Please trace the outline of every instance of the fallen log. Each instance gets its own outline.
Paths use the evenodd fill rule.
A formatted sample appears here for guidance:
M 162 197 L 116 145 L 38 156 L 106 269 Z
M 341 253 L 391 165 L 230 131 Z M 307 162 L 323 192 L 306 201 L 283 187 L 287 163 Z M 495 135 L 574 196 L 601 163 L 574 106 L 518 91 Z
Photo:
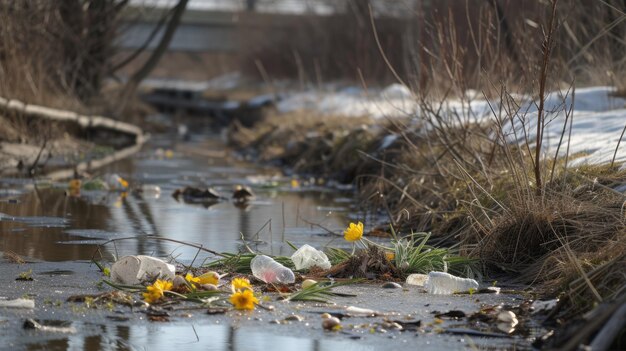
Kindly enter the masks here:
M 105 157 L 99 159 L 82 162 L 68 169 L 57 170 L 47 174 L 47 178 L 54 180 L 69 178 L 73 176 L 75 171 L 81 172 L 93 170 L 127 157 L 139 151 L 144 143 L 149 139 L 149 135 L 145 134 L 142 129 L 135 125 L 116 120 L 106 117 L 94 115 L 83 115 L 73 111 L 64 110 L 26 103 L 17 100 L 0 97 L 0 109 L 11 113 L 22 114 L 28 116 L 35 117 L 54 122 L 66 122 L 73 123 L 84 129 L 92 129 L 97 128 L 106 129 L 118 133 L 129 135 L 134 137 L 134 144 L 125 148 L 118 150 L 114 153 Z

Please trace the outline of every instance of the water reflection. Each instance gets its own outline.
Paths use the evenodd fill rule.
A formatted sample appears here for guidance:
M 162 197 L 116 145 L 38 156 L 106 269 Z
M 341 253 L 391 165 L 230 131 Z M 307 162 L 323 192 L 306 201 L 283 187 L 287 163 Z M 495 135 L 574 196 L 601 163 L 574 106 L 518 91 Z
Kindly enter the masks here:
M 374 348 L 362 343 L 351 341 L 340 335 L 334 335 L 320 340 L 307 338 L 274 335 L 270 333 L 255 331 L 247 327 L 237 328 L 231 326 L 210 324 L 149 324 L 128 326 L 124 325 L 99 325 L 85 326 L 82 322 L 77 322 L 73 324 L 80 331 L 86 326 L 94 334 L 86 336 L 83 332 L 53 340 L 38 340 L 26 346 L 28 350 L 60 349 L 67 350 L 194 350 L 231 351 L 253 351 L 266 349 L 276 351 L 288 350 L 309 351 L 338 350 L 346 351 L 355 350 L 373 350 Z
M 135 185 L 150 184 L 162 188 L 161 196 L 137 192 L 123 193 L 83 192 L 80 197 L 67 197 L 62 189 L 51 187 L 45 188 L 37 187 L 21 195 L 11 192 L 10 197 L 19 201 L 0 201 L 0 212 L 12 217 L 51 217 L 48 222 L 44 219 L 35 225 L 27 220 L 18 221 L 0 217 L 0 250 L 12 250 L 19 254 L 50 261 L 90 259 L 99 242 L 114 238 L 133 237 L 133 240 L 126 240 L 107 246 L 105 256 L 132 254 L 166 255 L 173 254 L 182 260 L 190 260 L 197 250 L 168 242 L 151 240 L 147 235 L 198 243 L 217 251 L 237 252 L 242 246 L 241 236 L 261 250 L 273 254 L 290 254 L 291 250 L 284 243 L 285 239 L 297 244 L 308 243 L 322 247 L 332 239 L 325 230 L 305 223 L 303 218 L 312 223 L 318 223 L 339 233 L 345 225 L 345 213 L 333 211 L 348 208 L 345 202 L 346 194 L 338 194 L 327 189 L 291 190 L 287 178 L 281 187 L 267 187 L 257 180 L 263 176 L 275 174 L 276 170 L 255 168 L 249 164 L 223 157 L 214 157 L 221 154 L 210 150 L 223 150 L 223 145 L 218 143 L 184 144 L 184 150 L 194 149 L 209 150 L 208 157 L 192 156 L 178 152 L 170 159 L 156 157 L 151 149 L 168 146 L 166 139 L 156 139 L 143 153 L 111 165 L 100 173 L 118 173 Z M 257 198 L 245 206 L 235 206 L 231 201 L 222 201 L 207 207 L 178 202 L 169 195 L 177 188 L 187 186 L 213 186 L 225 195 L 229 194 L 234 184 L 250 184 L 257 193 Z M 5 188 L 19 188 L 19 183 L 12 180 L 0 180 Z

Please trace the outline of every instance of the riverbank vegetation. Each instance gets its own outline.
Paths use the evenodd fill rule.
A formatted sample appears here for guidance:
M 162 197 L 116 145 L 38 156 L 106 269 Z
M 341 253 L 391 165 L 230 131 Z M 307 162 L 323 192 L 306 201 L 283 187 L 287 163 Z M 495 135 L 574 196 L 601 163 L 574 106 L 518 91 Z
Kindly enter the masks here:
M 417 117 L 377 119 L 334 116 L 321 117 L 304 111 L 272 116 L 255 128 L 231 127 L 231 142 L 243 151 L 302 173 L 331 178 L 357 185 L 360 199 L 373 210 L 387 215 L 387 223 L 407 234 L 411 230 L 432 232 L 431 243 L 457 247 L 464 256 L 479 260 L 486 275 L 533 286 L 543 296 L 560 297 L 558 316 L 568 318 L 590 310 L 598 304 L 623 296 L 626 283 L 623 272 L 626 261 L 625 170 L 614 156 L 611 162 L 573 165 L 582 154 L 570 154 L 569 135 L 574 118 L 571 100 L 580 81 L 590 84 L 623 84 L 623 61 L 607 59 L 624 52 L 624 46 L 614 44 L 616 26 L 626 15 L 610 3 L 568 7 L 569 2 L 552 1 L 549 5 L 540 5 L 539 18 L 526 21 L 529 29 L 503 33 L 496 17 L 485 15 L 479 27 L 482 32 L 470 32 L 471 45 L 462 47 L 454 38 L 459 34 L 454 26 L 433 25 L 431 35 L 439 51 L 428 51 L 429 63 L 419 62 L 425 79 L 406 81 L 397 75 L 399 82 L 410 86 L 418 107 Z M 598 36 L 581 40 L 581 29 L 571 28 L 574 18 L 581 18 L 583 10 L 611 13 L 613 21 L 588 23 Z M 479 118 L 470 107 L 476 98 L 467 97 L 469 88 L 481 89 L 480 99 L 488 99 L 489 118 Z M 562 123 L 562 131 L 548 152 L 544 131 L 548 123 Z M 559 104 L 546 107 L 547 91 L 567 86 Z M 513 52 L 498 52 L 502 46 L 498 41 L 513 34 Z M 532 96 L 530 104 L 521 96 Z M 449 107 L 452 98 L 458 107 Z
M 353 75 L 366 88 L 374 80 L 392 79 L 408 89 L 415 111 L 377 119 L 372 117 L 320 116 L 318 112 L 302 111 L 270 115 L 252 128 L 233 123 L 229 128 L 230 143 L 243 152 L 299 173 L 356 185 L 361 205 L 387 218 L 383 225 L 366 224 L 369 231 L 387 231 L 390 224 L 400 235 L 415 232 L 432 232 L 427 244 L 454 248 L 460 255 L 478 263 L 481 274 L 531 286 L 542 296 L 560 297 L 560 304 L 551 317 L 568 318 L 590 310 L 600 303 L 624 297 L 626 285 L 623 269 L 626 263 L 626 170 L 618 154 L 624 134 L 616 136 L 614 156 L 602 162 L 579 163 L 585 152 L 570 152 L 572 125 L 576 123 L 575 104 L 577 87 L 588 85 L 611 85 L 619 95 L 626 89 L 623 3 L 616 1 L 555 0 L 531 4 L 512 20 L 494 0 L 470 7 L 468 0 L 465 18 L 431 9 L 433 16 L 431 21 L 420 11 L 420 27 L 406 26 L 408 45 L 396 46 L 392 39 L 400 32 L 395 28 L 383 39 L 371 7 L 363 0 L 351 10 L 357 18 L 341 40 L 353 39 L 359 49 L 340 54 L 332 44 L 325 43 L 323 55 L 354 58 L 337 66 L 305 53 L 321 51 L 322 46 L 312 45 L 304 28 L 298 36 L 301 50 L 285 39 L 276 51 L 292 63 L 301 86 L 323 86 L 324 66 L 343 77 Z M 114 74 L 112 49 L 116 16 L 124 1 L 85 1 L 82 7 L 78 1 L 22 3 L 11 1 L 0 5 L 0 50 L 0 96 L 79 111 L 122 113 L 117 99 L 108 99 L 103 87 L 105 78 Z M 254 57 L 247 63 L 259 72 L 268 85 L 273 85 L 272 75 L 287 67 L 265 50 L 266 57 Z M 127 93 L 133 98 L 140 82 L 156 64 L 157 57 L 138 70 Z M 17 125 L 17 119 L 0 139 L 13 138 L 34 130 L 31 125 Z M 187 1 L 179 1 L 170 24 L 179 21 Z M 546 133 L 548 126 L 561 123 L 560 133 L 551 140 Z M 344 21 L 331 22 L 335 31 L 344 30 Z M 176 26 L 167 28 L 169 41 Z M 483 111 L 477 114 L 476 103 L 481 102 Z M 370 64 L 371 78 L 362 66 Z M 3 124 L 13 117 L 0 117 Z M 563 91 L 550 97 L 549 91 Z M 168 42 L 158 44 L 164 51 Z M 381 56 L 373 62 L 372 53 Z

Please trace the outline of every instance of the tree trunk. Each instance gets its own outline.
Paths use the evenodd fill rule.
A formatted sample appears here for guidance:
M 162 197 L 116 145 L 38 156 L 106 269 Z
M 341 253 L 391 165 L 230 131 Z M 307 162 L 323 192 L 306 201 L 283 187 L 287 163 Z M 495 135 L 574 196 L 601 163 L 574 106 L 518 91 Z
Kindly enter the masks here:
M 119 108 L 119 112 L 123 112 L 126 108 L 128 103 L 136 91 L 139 85 L 152 71 L 156 66 L 163 55 L 167 50 L 177 28 L 180 23 L 181 18 L 186 8 L 188 0 L 179 0 L 176 6 L 174 7 L 172 16 L 159 43 L 143 66 L 134 73 L 129 79 L 122 92 L 121 101 Z
M 120 11 L 129 0 L 118 1 L 114 0 L 68 0 L 59 2 L 58 8 L 59 14 L 65 27 L 58 34 L 62 39 L 62 45 L 64 64 L 63 72 L 66 85 L 83 101 L 87 101 L 100 91 L 101 83 L 108 70 L 109 59 L 113 54 L 113 43 L 115 36 L 115 22 Z

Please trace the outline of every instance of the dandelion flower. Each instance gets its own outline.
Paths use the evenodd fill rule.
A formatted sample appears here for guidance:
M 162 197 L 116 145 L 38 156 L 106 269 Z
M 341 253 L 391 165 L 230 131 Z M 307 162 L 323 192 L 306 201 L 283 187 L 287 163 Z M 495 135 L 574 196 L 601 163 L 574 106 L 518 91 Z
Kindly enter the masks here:
M 189 273 L 188 272 L 185 276 L 185 280 L 190 283 L 201 283 L 201 281 L 200 277 L 194 277 L 193 274 Z
M 173 287 L 173 283 L 168 281 L 157 279 L 153 285 L 147 287 L 147 292 L 143 293 L 144 300 L 149 303 L 153 303 L 161 299 L 164 295 L 164 291 L 170 291 Z
M 237 291 L 230 296 L 229 300 L 237 310 L 252 310 L 256 307 L 254 305 L 260 301 L 256 298 L 251 290 L 246 289 L 242 291 Z
M 201 284 L 207 284 L 218 285 L 220 278 L 220 277 L 218 273 L 213 271 L 209 271 L 197 277 L 199 280 L 198 282 Z
M 353 242 L 361 239 L 363 235 L 363 224 L 362 222 L 358 222 L 358 224 L 352 223 L 351 222 L 349 226 L 344 232 L 344 238 L 346 241 Z
M 233 293 L 234 292 L 240 291 L 246 289 L 252 290 L 252 287 L 249 280 L 245 278 L 234 278 L 231 283 Z

